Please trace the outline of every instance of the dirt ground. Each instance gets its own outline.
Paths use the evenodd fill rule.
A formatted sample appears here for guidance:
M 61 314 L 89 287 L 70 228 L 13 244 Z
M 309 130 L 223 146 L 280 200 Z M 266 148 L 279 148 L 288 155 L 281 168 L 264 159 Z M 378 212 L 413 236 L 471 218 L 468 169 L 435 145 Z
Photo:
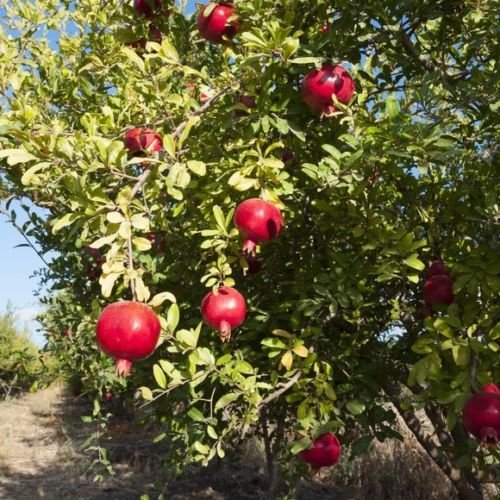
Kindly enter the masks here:
M 130 426 L 117 424 L 112 429 L 113 438 L 106 442 L 114 472 L 113 477 L 105 474 L 103 480 L 94 482 L 95 470 L 89 469 L 98 452 L 83 452 L 89 445 L 84 444 L 92 432 L 91 426 L 81 423 L 81 416 L 89 413 L 88 402 L 71 397 L 63 388 L 55 387 L 0 404 L 0 498 L 16 500 L 45 498 L 51 500 L 77 499 L 82 500 L 132 500 L 148 494 L 151 500 L 161 497 L 166 500 L 257 500 L 266 498 L 267 487 L 264 463 L 258 449 L 248 449 L 240 460 L 213 461 L 208 467 L 194 467 L 176 479 L 167 482 L 161 468 L 162 444 L 153 445 L 150 437 L 140 430 L 131 432 Z M 451 484 L 411 439 L 402 444 L 397 441 L 378 446 L 361 464 L 344 466 L 343 474 L 349 473 L 349 487 L 336 471 L 332 476 L 328 472 L 308 481 L 301 481 L 293 498 L 300 500 L 380 500 L 385 499 L 404 500 L 453 500 L 457 497 Z

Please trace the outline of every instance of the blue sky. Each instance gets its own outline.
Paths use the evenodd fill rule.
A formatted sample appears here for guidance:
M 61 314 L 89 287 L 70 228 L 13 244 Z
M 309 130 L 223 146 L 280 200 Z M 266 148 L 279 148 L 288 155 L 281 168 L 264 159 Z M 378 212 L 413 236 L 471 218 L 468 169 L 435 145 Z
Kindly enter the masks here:
M 43 263 L 33 250 L 27 247 L 15 247 L 25 242 L 23 238 L 15 228 L 7 221 L 6 217 L 0 213 L 0 312 L 4 311 L 9 301 L 16 310 L 20 327 L 27 326 L 34 341 L 39 345 L 43 345 L 43 334 L 35 332 L 38 326 L 33 320 L 34 316 L 41 310 L 33 291 L 37 288 L 37 278 L 33 276 L 34 272 L 42 267 Z M 188 0 L 186 12 L 193 12 L 195 0 Z

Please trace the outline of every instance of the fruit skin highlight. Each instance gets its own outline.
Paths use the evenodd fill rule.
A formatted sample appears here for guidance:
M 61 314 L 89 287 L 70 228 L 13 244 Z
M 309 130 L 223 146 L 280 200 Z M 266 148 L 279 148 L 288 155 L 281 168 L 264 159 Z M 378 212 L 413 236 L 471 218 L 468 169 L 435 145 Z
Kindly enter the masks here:
M 315 69 L 306 75 L 301 86 L 301 93 L 303 98 L 306 103 L 312 110 L 317 111 L 326 116 L 331 115 L 336 109 L 332 100 L 334 94 L 338 101 L 346 105 L 353 97 L 355 90 L 355 84 L 353 79 L 347 70 L 339 65 L 334 65 L 327 63 L 322 66 L 321 69 Z
M 234 215 L 234 223 L 240 232 L 244 240 L 243 247 L 243 251 L 248 254 L 253 255 L 257 244 L 266 242 L 278 237 L 284 224 L 283 218 L 279 209 L 273 204 L 259 198 L 252 198 L 244 201 L 237 206 Z
M 201 310 L 203 318 L 206 324 L 218 332 L 223 343 L 230 340 L 231 332 L 245 321 L 247 310 L 245 299 L 237 290 L 231 287 L 221 286 L 216 293 L 212 291 L 206 294 L 201 303 Z
M 500 389 L 494 384 L 488 384 L 484 386 L 482 391 L 473 395 L 466 403 L 463 410 L 463 423 L 466 430 L 480 441 L 483 446 L 487 447 L 495 447 L 498 443 L 500 439 Z
M 318 470 L 322 467 L 329 467 L 335 465 L 338 461 L 342 453 L 341 445 L 337 437 L 333 433 L 330 432 L 323 434 L 314 440 L 312 447 L 299 453 L 299 458 L 304 461 L 310 464 L 313 470 Z
M 225 37 L 231 40 L 239 30 L 239 22 L 235 14 L 235 10 L 232 5 L 220 4 L 215 6 L 209 14 L 205 17 L 205 12 L 207 8 L 212 6 L 214 2 L 210 2 L 198 13 L 197 23 L 198 29 L 202 37 L 206 40 L 213 43 L 226 43 Z
M 101 350 L 116 360 L 115 373 L 119 376 L 125 376 L 130 373 L 133 362 L 147 357 L 155 350 L 161 331 L 160 321 L 154 311 L 148 306 L 139 302 L 123 301 L 110 304 L 102 310 L 96 326 L 96 341 Z

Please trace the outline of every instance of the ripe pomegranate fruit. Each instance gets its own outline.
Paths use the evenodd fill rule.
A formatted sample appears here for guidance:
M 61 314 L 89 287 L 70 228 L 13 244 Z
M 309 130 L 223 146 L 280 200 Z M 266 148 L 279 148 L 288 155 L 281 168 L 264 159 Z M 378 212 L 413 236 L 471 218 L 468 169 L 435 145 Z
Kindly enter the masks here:
M 429 267 L 426 271 L 426 277 L 429 278 L 436 275 L 445 275 L 449 276 L 450 274 L 442 259 L 438 259 L 438 260 L 433 261 Z
M 425 281 L 423 289 L 423 293 L 424 301 L 428 304 L 444 304 L 448 305 L 452 303 L 454 299 L 453 288 L 453 280 L 450 276 L 444 275 L 434 275 Z
M 244 239 L 243 247 L 243 251 L 249 254 L 253 254 L 255 250 L 256 245 L 276 238 L 279 234 L 284 223 L 280 210 L 273 204 L 259 198 L 253 198 L 244 201 L 237 206 L 234 215 L 234 222 L 240 233 Z
M 230 340 L 232 330 L 241 325 L 245 321 L 247 309 L 244 297 L 235 289 L 230 287 L 223 286 L 219 288 L 217 294 L 212 291 L 205 295 L 201 303 L 201 310 L 204 321 L 212 328 L 218 331 L 222 341 L 225 342 Z
M 248 111 L 256 107 L 256 102 L 254 97 L 249 95 L 240 95 L 236 100 L 236 104 L 238 104 L 242 105 L 242 106 L 247 109 L 235 109 L 234 113 L 236 117 L 241 117 L 247 115 Z
M 108 355 L 116 359 L 115 373 L 119 376 L 126 376 L 131 372 L 132 362 L 147 357 L 154 351 L 159 338 L 161 328 L 159 320 L 153 310 L 148 306 L 139 302 L 123 301 L 110 304 L 104 308 L 98 320 L 96 330 L 96 338 L 99 348 Z
M 157 252 L 158 253 L 165 253 L 166 249 L 166 238 L 159 233 L 157 232 L 150 232 L 146 233 L 145 237 L 151 242 L 153 251 Z
M 500 441 L 500 389 L 494 384 L 488 384 L 483 387 L 483 391 L 473 395 L 466 403 L 463 410 L 463 422 L 464 426 L 468 432 L 480 440 L 481 444 L 486 447 L 493 447 Z
M 328 63 L 323 65 L 320 70 L 315 69 L 306 75 L 301 86 L 301 92 L 304 100 L 309 107 L 313 110 L 321 112 L 322 115 L 329 115 L 335 111 L 335 107 L 332 100 L 332 96 L 335 95 L 338 101 L 345 104 L 349 102 L 354 94 L 355 90 L 355 85 L 354 81 L 348 72 L 340 65 L 333 65 Z
M 134 0 L 134 7 L 137 12 L 148 18 L 153 17 L 156 13 L 161 8 L 163 0 Z
M 225 43 L 225 38 L 232 39 L 239 30 L 239 21 L 235 13 L 234 7 L 229 4 L 221 3 L 214 6 L 214 2 L 210 2 L 198 13 L 197 23 L 198 29 L 202 37 L 208 41 L 214 43 Z
M 314 471 L 324 467 L 329 467 L 335 465 L 338 461 L 341 455 L 341 446 L 337 437 L 333 433 L 329 432 L 324 434 L 323 434 L 314 440 L 312 447 L 299 453 L 300 459 L 310 464 Z
M 162 32 L 156 27 L 150 24 L 148 31 L 148 38 L 142 38 L 126 43 L 131 47 L 138 50 L 143 51 L 146 49 L 146 42 L 151 41 L 156 42 L 161 44 L 163 37 Z
M 132 154 L 151 153 L 159 152 L 163 147 L 162 137 L 155 131 L 145 128 L 135 128 L 130 130 L 125 134 L 124 141 L 125 148 L 129 150 Z

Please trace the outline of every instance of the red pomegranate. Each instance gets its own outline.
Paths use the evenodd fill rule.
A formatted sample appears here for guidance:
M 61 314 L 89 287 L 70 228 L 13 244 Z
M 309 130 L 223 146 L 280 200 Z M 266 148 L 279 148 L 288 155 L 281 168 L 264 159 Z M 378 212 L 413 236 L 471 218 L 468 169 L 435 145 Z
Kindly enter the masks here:
M 166 238 L 161 234 L 157 232 L 149 232 L 145 234 L 145 237 L 151 242 L 152 246 L 152 250 L 159 253 L 165 253 L 166 249 Z
M 319 469 L 322 467 L 327 467 L 334 466 L 338 461 L 341 455 L 341 446 L 337 437 L 333 433 L 329 432 L 324 434 L 323 434 L 314 440 L 312 447 L 299 453 L 300 459 L 310 464 L 313 469 Z
M 255 250 L 256 245 L 274 239 L 279 235 L 284 223 L 280 210 L 273 204 L 259 198 L 253 198 L 244 201 L 237 206 L 234 215 L 234 222 L 240 233 L 244 239 L 243 247 L 243 251 L 249 254 L 253 254 Z
M 429 278 L 436 275 L 445 275 L 449 276 L 450 274 L 442 259 L 438 259 L 438 260 L 433 261 L 429 267 L 426 271 L 426 277 Z
M 428 304 L 444 304 L 449 305 L 454 301 L 453 286 L 453 280 L 450 276 L 444 275 L 434 275 L 425 281 L 423 289 L 423 293 L 424 301 Z
M 235 102 L 246 109 L 241 109 L 239 108 L 235 109 L 234 114 L 239 117 L 247 115 L 248 111 L 256 107 L 256 102 L 254 97 L 249 95 L 239 95 Z
M 233 38 L 239 29 L 239 22 L 233 6 L 225 3 L 217 4 L 210 2 L 198 13 L 197 23 L 198 29 L 202 37 L 208 41 L 214 43 L 225 43 L 225 38 L 229 39 Z
M 328 115 L 335 111 L 335 107 L 331 97 L 335 94 L 338 101 L 345 104 L 349 102 L 354 94 L 355 90 L 355 85 L 354 81 L 348 72 L 342 66 L 329 64 L 324 64 L 320 70 L 315 69 L 305 76 L 301 86 L 301 92 L 304 100 L 311 109 L 321 112 L 321 114 Z
M 134 0 L 134 7 L 137 12 L 143 15 L 148 18 L 153 17 L 156 12 L 161 8 L 163 0 Z
M 161 151 L 163 147 L 162 137 L 155 131 L 145 128 L 135 128 L 130 130 L 125 134 L 124 141 L 125 148 L 129 150 L 132 154 L 143 153 L 153 153 Z
M 150 24 L 148 31 L 148 38 L 142 38 L 126 43 L 133 48 L 143 51 L 146 49 L 146 45 L 148 41 L 156 42 L 161 44 L 163 39 L 163 35 L 161 31 L 156 27 Z
M 211 292 L 205 295 L 201 303 L 201 310 L 204 321 L 212 328 L 219 332 L 221 340 L 225 342 L 230 340 L 232 330 L 241 325 L 245 321 L 247 309 L 244 297 L 234 288 L 223 286 L 218 289 L 217 293 Z
M 161 329 L 159 319 L 150 307 L 139 302 L 124 301 L 111 304 L 104 308 L 98 320 L 96 330 L 96 338 L 99 348 L 108 355 L 116 359 L 116 366 L 115 371 L 118 376 L 125 376 L 130 373 L 133 361 L 139 360 L 148 356 L 154 351 L 158 341 Z
M 463 424 L 467 431 L 481 441 L 482 445 L 488 447 L 496 446 L 500 439 L 500 389 L 494 384 L 489 384 L 483 387 L 483 391 L 472 396 L 465 405 L 463 412 Z

